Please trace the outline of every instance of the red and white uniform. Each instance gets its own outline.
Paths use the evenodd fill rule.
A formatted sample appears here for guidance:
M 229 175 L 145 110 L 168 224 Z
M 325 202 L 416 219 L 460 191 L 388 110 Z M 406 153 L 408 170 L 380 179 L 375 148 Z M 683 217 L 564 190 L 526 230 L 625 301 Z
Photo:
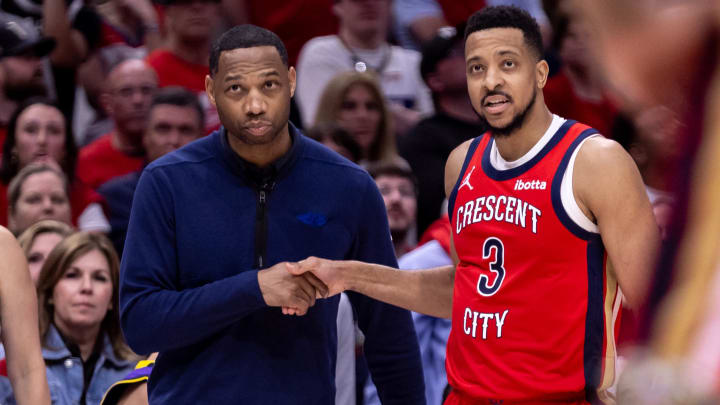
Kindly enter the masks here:
M 514 162 L 506 162 L 500 156 L 492 137 L 486 134 L 474 140 L 469 150 L 460 176 L 450 199 L 450 216 L 454 244 L 459 260 L 455 276 L 451 333 L 447 348 L 447 376 L 454 391 L 445 404 L 510 404 L 518 402 L 537 404 L 562 402 L 584 404 L 598 399 L 611 402 L 605 390 L 613 383 L 615 356 L 614 338 L 615 332 L 614 320 L 620 307 L 620 293 L 607 261 L 603 244 L 595 224 L 586 217 L 577 205 L 572 192 L 572 170 L 577 152 L 585 139 L 598 133 L 587 126 L 555 116 L 545 135 L 524 157 Z

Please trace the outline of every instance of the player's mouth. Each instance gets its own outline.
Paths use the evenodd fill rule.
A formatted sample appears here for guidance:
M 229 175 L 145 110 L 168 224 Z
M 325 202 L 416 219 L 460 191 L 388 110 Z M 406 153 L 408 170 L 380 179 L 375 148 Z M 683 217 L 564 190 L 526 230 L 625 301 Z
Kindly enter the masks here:
M 252 123 L 245 126 L 245 131 L 254 136 L 262 136 L 266 134 L 270 131 L 272 127 L 270 123 L 264 122 L 255 122 L 257 123 Z
M 490 114 L 499 114 L 505 111 L 510 106 L 511 100 L 508 96 L 501 94 L 493 94 L 485 97 L 483 101 L 483 106 L 486 111 Z

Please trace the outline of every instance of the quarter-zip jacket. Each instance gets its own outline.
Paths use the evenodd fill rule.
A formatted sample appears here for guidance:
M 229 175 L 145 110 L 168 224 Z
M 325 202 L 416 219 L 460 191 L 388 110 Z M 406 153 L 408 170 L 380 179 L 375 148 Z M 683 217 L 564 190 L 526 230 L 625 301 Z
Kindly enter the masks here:
M 305 316 L 284 316 L 279 308 L 266 306 L 258 285 L 257 271 L 283 261 L 298 261 L 312 255 L 332 259 L 351 259 L 396 266 L 383 200 L 367 172 L 290 127 L 294 143 L 288 153 L 273 165 L 272 187 L 258 187 L 250 167 L 231 150 L 224 128 L 153 162 L 144 171 L 135 194 L 121 270 L 120 300 L 122 326 L 130 346 L 138 353 L 160 352 L 149 383 L 150 404 L 206 403 L 281 404 L 334 404 L 334 379 L 337 341 L 336 320 L 339 296 L 318 300 Z M 408 312 L 351 292 L 349 296 L 366 339 L 365 351 L 371 372 L 385 404 L 424 404 L 424 386 L 416 335 Z

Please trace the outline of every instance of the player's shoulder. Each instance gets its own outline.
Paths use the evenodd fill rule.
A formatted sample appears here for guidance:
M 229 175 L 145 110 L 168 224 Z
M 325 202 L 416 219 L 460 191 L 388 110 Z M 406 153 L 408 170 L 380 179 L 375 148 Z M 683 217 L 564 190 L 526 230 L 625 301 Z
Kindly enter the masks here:
M 630 157 L 626 150 L 617 142 L 611 139 L 606 138 L 603 136 L 599 135 L 590 137 L 583 143 L 578 152 L 577 162 L 583 166 L 587 166 L 591 168 L 600 168 L 613 165 L 622 162 L 626 162 Z
M 465 141 L 451 151 L 445 165 L 445 183 L 446 195 L 450 196 L 450 193 L 461 173 L 462 167 L 472 144 L 478 138 L 474 138 Z

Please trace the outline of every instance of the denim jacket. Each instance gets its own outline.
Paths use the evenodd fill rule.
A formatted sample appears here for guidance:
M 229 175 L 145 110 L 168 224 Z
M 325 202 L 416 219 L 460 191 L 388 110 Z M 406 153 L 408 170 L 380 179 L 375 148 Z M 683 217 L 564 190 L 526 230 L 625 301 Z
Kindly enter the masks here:
M 115 356 L 109 337 L 105 335 L 100 355 L 95 365 L 95 369 L 89 384 L 85 404 L 79 404 L 84 382 L 82 362 L 79 357 L 74 357 L 66 346 L 54 325 L 50 326 L 42 353 L 45 363 L 52 405 L 95 405 L 99 404 L 106 390 L 115 382 L 120 380 L 133 369 L 134 363 Z M 10 405 L 15 403 L 10 385 L 5 378 L 0 384 L 0 405 Z

